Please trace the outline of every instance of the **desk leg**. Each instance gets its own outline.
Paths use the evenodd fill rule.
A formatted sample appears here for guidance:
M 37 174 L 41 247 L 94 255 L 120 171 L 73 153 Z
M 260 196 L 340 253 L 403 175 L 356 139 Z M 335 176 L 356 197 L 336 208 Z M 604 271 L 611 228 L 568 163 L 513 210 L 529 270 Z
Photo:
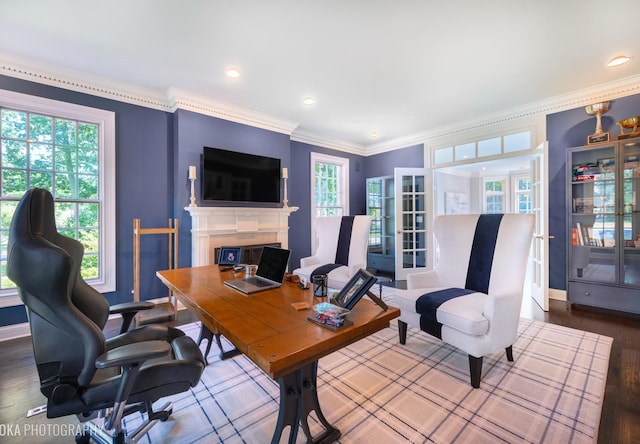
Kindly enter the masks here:
M 295 443 L 299 427 L 301 425 L 309 443 L 331 443 L 335 441 L 341 436 L 341 432 L 328 422 L 321 411 L 317 395 L 317 360 L 315 362 L 278 379 L 280 390 L 280 409 L 272 444 L 278 443 L 285 428 L 290 427 L 289 443 Z M 325 429 L 322 433 L 315 437 L 311 436 L 308 422 L 308 416 L 312 411 L 316 411 L 316 416 Z
M 221 360 L 224 360 L 240 354 L 240 351 L 236 348 L 231 349 L 233 350 L 224 351 L 221 341 L 221 333 L 214 333 L 207 327 L 201 322 L 201 329 L 199 337 L 197 343 L 199 347 L 203 340 L 207 340 L 207 344 L 206 349 L 204 354 L 205 364 L 208 365 L 207 357 L 210 351 L 212 340 L 215 336 L 215 340 L 220 350 L 220 354 L 219 356 Z

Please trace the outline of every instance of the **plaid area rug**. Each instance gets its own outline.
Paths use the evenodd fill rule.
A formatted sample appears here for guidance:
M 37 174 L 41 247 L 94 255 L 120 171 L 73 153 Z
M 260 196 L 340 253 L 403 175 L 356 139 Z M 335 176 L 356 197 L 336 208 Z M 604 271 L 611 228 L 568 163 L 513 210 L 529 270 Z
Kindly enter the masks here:
M 417 330 L 409 328 L 406 346 L 399 345 L 396 324 L 321 359 L 318 372 L 319 400 L 326 419 L 342 432 L 341 443 L 475 443 L 516 442 L 591 443 L 596 442 L 612 339 L 604 336 L 522 318 L 517 341 L 513 347 L 515 362 L 509 363 L 503 353 L 485 357 L 480 389 L 472 389 L 469 382 L 467 355 Z M 189 392 L 166 399 L 174 402 L 174 414 L 167 422 L 157 424 L 140 442 L 159 443 L 269 443 L 272 437 L 278 413 L 279 386 L 243 355 L 220 362 L 214 343 L 201 383 Z M 199 323 L 182 326 L 185 332 L 196 339 L 199 332 Z M 131 416 L 127 421 L 127 428 L 133 429 L 141 420 Z M 312 415 L 312 432 L 321 430 Z M 300 430 L 297 442 L 305 442 L 304 433 Z

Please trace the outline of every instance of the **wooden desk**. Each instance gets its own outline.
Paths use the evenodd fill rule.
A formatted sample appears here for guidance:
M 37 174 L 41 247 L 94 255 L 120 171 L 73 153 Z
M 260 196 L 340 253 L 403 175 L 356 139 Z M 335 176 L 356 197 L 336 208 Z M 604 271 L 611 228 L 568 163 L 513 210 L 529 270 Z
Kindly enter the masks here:
M 392 306 L 385 311 L 371 301 L 363 299 L 354 308 L 347 318 L 354 323 L 336 332 L 326 329 L 307 320 L 312 310 L 295 310 L 290 303 L 305 301 L 312 305 L 322 301 L 312 296 L 312 290 L 302 290 L 295 284 L 286 281 L 281 288 L 245 295 L 224 285 L 224 281 L 239 276 L 232 271 L 220 272 L 217 265 L 159 271 L 156 273 L 160 280 L 175 293 L 177 299 L 211 330 L 222 334 L 267 374 L 280 384 L 280 407 L 278 420 L 272 443 L 279 442 L 283 429 L 290 425 L 289 443 L 295 442 L 299 425 L 301 425 L 308 441 L 319 442 L 332 442 L 339 438 L 341 432 L 329 424 L 322 414 L 317 397 L 316 381 L 318 359 L 388 326 L 390 321 L 400 315 L 400 310 Z M 310 411 L 314 411 L 326 430 L 315 438 L 310 435 L 307 418 Z

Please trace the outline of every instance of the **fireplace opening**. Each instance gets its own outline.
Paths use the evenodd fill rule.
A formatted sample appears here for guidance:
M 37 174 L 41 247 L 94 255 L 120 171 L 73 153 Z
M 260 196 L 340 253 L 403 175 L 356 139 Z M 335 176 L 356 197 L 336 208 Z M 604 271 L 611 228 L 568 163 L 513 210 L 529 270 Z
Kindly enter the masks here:
M 221 248 L 226 247 L 241 247 L 241 254 L 240 263 L 247 264 L 258 264 L 261 256 L 263 247 L 267 246 L 272 247 L 281 248 L 281 243 L 277 242 L 278 243 L 270 243 L 251 245 L 226 245 L 214 248 L 214 254 L 211 263 L 217 264 L 218 262 L 219 252 Z

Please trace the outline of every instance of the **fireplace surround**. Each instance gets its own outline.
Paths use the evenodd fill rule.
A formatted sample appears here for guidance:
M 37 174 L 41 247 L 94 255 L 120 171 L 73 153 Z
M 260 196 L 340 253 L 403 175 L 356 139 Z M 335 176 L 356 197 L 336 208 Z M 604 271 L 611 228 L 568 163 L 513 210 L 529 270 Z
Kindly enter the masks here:
M 192 247 L 191 266 L 215 264 L 215 249 L 224 246 L 247 246 L 279 244 L 283 248 L 288 248 L 288 221 L 291 213 L 297 211 L 298 207 L 263 208 L 259 207 L 185 207 L 192 217 L 191 240 Z

